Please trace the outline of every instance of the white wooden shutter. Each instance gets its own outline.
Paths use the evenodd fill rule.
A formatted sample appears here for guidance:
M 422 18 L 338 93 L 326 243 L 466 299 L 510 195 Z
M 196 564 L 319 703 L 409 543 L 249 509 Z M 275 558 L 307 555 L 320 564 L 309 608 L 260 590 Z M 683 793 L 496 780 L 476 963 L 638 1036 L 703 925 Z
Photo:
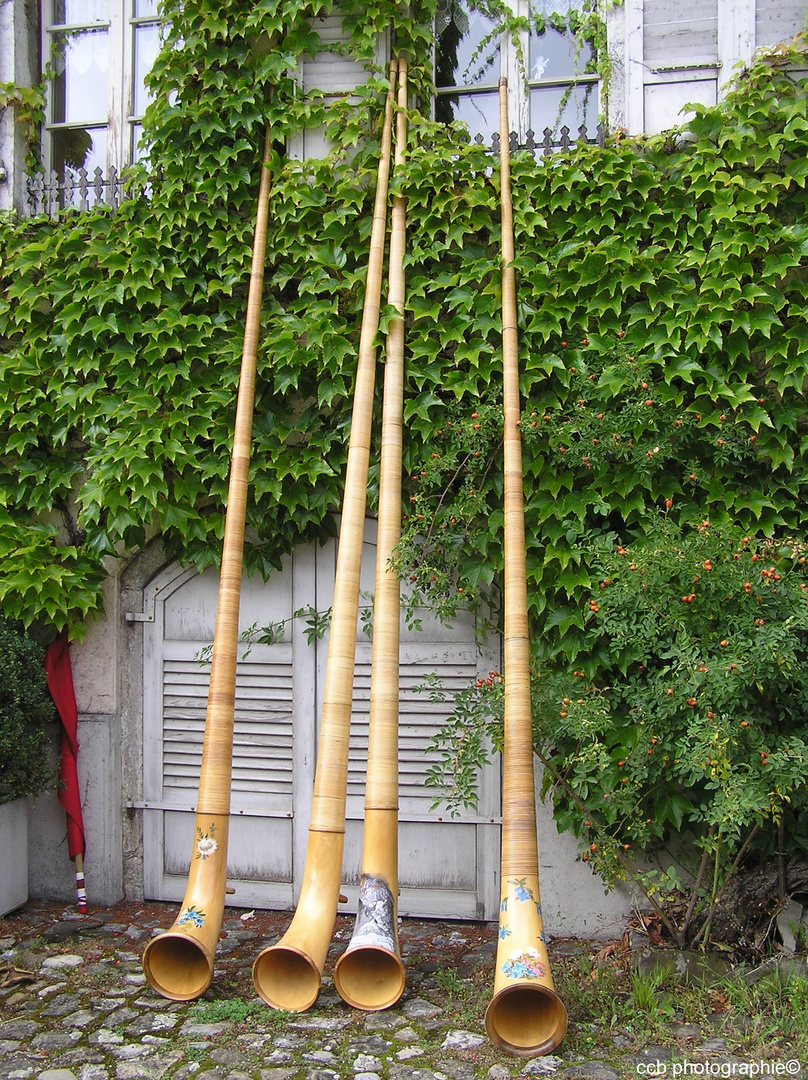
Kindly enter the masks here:
M 297 621 L 290 621 L 294 608 L 314 600 L 313 559 L 308 548 L 303 550 L 267 583 L 245 577 L 242 582 L 240 629 L 288 620 L 282 640 L 273 645 L 247 644 L 240 646 L 237 668 L 232 769 L 230 834 L 228 848 L 228 882 L 236 889 L 231 902 L 239 906 L 290 906 L 294 899 L 296 863 L 300 861 L 300 829 L 306 825 L 307 811 L 299 812 L 301 804 L 310 802 L 314 693 L 314 661 Z M 219 576 L 212 568 L 201 575 L 170 566 L 151 589 L 156 597 L 153 624 L 148 627 L 144 665 L 144 886 L 147 898 L 181 900 L 184 894 L 192 845 L 209 680 L 209 664 L 200 662 L 201 651 L 213 641 Z
M 297 80 L 300 94 L 304 96 L 318 90 L 329 100 L 346 95 L 369 80 L 369 71 L 348 53 L 349 35 L 343 27 L 337 4 L 333 4 L 331 15 L 316 17 L 311 23 L 320 40 L 320 49 L 314 56 L 304 55 L 301 59 Z M 331 147 L 322 128 L 306 130 L 290 139 L 288 151 L 290 157 L 299 160 L 325 157 Z M 385 64 L 386 44 L 381 38 L 377 43 L 375 61 L 381 65 Z
M 659 132 L 679 125 L 686 119 L 685 106 L 690 103 L 713 105 L 737 73 L 738 65 L 750 63 L 756 48 L 788 41 L 802 29 L 808 10 L 805 0 L 637 0 L 625 0 L 623 7 L 623 30 L 618 33 L 625 50 L 620 64 L 625 78 L 624 116 L 620 118 L 631 134 Z M 617 23 L 613 16 L 611 24 L 613 31 Z
M 231 795 L 233 812 L 259 809 L 292 814 L 293 773 L 292 648 L 288 645 L 253 646 L 237 666 Z M 163 787 L 165 793 L 171 792 L 171 801 L 191 807 L 196 805 L 208 692 L 210 664 L 201 665 L 185 646 L 167 642 L 163 670 Z
M 420 630 L 409 630 L 402 619 L 400 656 L 398 888 L 401 915 L 486 919 L 498 918 L 500 777 L 498 757 L 481 772 L 478 805 L 452 817 L 444 807 L 431 808 L 437 792 L 425 784 L 427 771 L 437 756 L 430 749 L 431 738 L 451 712 L 451 695 L 500 666 L 500 638 L 492 633 L 486 642 L 477 642 L 475 616 L 463 611 L 447 626 L 422 609 Z M 360 631 L 357 644 L 349 757 L 343 883 L 349 910 L 354 910 L 361 870 L 372 644 Z M 375 521 L 367 521 L 361 578 L 364 602 L 371 603 L 375 577 Z M 431 702 L 429 694 L 415 691 L 432 674 L 437 674 L 448 697 L 445 703 Z M 329 564 L 335 557 L 335 547 L 321 551 L 320 560 Z M 330 595 L 318 593 L 318 606 L 330 605 Z M 317 576 L 324 585 L 330 578 L 326 569 Z
M 758 47 L 764 46 L 769 47 L 789 41 L 804 28 L 808 11 L 806 0 L 757 0 L 755 15 L 755 42 Z
M 295 619 L 278 644 L 245 646 L 238 664 L 228 868 L 228 881 L 237 891 L 228 901 L 237 906 L 292 908 L 299 891 L 306 854 L 316 752 L 316 729 L 321 713 L 328 640 L 308 643 L 302 619 Z M 499 666 L 499 640 L 495 634 L 478 649 L 473 616 L 465 614 L 446 627 L 423 612 L 423 631 L 401 630 L 401 673 L 399 874 L 401 914 L 479 919 L 497 918 L 499 858 L 499 761 L 482 772 L 479 806 L 453 820 L 444 809 L 432 810 L 433 792 L 423 784 L 432 759 L 428 743 L 452 707 L 415 692 L 430 673 L 438 673 L 449 694 Z M 171 566 L 146 588 L 154 602 L 154 620 L 144 625 L 144 743 L 143 754 L 144 888 L 147 898 L 180 901 L 184 895 L 191 851 L 207 696 L 208 666 L 199 663 L 198 652 L 212 641 L 218 588 L 217 572 L 194 573 Z M 263 625 L 290 617 L 297 608 L 329 609 L 333 600 L 336 542 L 297 550 L 285 568 L 267 581 L 243 579 L 240 626 Z M 348 911 L 355 910 L 362 849 L 371 645 L 359 635 L 348 784 L 344 868 Z M 372 591 L 375 567 L 375 522 L 368 522 L 362 572 L 363 590 Z

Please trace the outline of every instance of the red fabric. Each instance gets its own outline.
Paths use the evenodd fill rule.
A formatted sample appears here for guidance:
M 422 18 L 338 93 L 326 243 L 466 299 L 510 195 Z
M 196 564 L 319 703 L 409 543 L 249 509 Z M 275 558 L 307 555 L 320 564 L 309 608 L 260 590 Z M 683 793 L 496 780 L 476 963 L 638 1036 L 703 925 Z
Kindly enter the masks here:
M 59 785 L 58 798 L 65 810 L 67 818 L 67 837 L 69 858 L 74 859 L 77 854 L 84 856 L 86 848 L 77 770 L 77 760 L 79 745 L 77 738 L 77 709 L 70 661 L 67 631 L 63 631 L 47 648 L 45 658 L 46 682 L 62 722 L 60 741 Z

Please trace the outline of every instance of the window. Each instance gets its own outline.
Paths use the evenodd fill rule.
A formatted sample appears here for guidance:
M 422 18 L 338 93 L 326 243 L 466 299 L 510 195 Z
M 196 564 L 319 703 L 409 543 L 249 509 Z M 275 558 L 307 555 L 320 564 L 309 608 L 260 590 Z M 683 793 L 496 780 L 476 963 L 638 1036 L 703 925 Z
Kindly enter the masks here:
M 516 43 L 506 34 L 499 36 L 496 22 L 468 0 L 439 0 L 435 26 L 435 78 L 436 86 L 435 119 L 447 123 L 457 120 L 467 123 L 471 136 L 487 142 L 499 128 L 498 83 L 501 76 L 509 79 L 509 124 L 523 142 L 531 130 L 538 143 L 548 131 L 550 140 L 556 142 L 564 125 L 575 139 L 582 126 L 590 139 L 595 136 L 598 117 L 598 89 L 591 48 L 564 28 L 564 17 L 577 8 L 574 0 L 545 0 L 544 4 L 530 3 L 533 30 L 521 32 Z M 528 7 L 525 0 L 512 0 L 513 14 L 528 15 Z M 534 27 L 536 14 L 544 24 L 541 31 Z
M 46 167 L 60 176 L 83 169 L 91 176 L 97 167 L 105 174 L 113 165 L 117 170 L 137 158 L 142 118 L 148 99 L 143 81 L 157 54 L 159 31 L 156 0 L 47 0 L 43 7 L 43 54 L 50 66 L 48 109 L 43 148 Z

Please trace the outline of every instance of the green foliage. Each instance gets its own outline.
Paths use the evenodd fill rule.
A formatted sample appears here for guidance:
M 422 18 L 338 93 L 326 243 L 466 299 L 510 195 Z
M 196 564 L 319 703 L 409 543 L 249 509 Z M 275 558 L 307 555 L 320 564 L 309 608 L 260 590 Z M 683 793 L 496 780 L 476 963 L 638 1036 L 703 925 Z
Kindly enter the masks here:
M 6 619 L 0 619 L 0 665 L 4 674 L 0 684 L 0 804 L 28 795 L 34 796 L 55 785 L 56 777 L 50 755 L 52 738 L 55 731 L 56 711 L 46 685 L 42 649 L 35 641 L 21 633 L 15 624 Z
M 485 679 L 479 677 L 474 685 L 455 694 L 451 700 L 452 712 L 445 724 L 432 740 L 432 748 L 436 753 L 436 761 L 427 771 L 427 785 L 436 789 L 436 798 L 432 808 L 446 804 L 452 817 L 459 816 L 461 809 L 474 806 L 476 802 L 476 782 L 480 768 L 489 760 L 492 749 L 502 750 L 503 679 L 499 672 L 492 670 Z M 443 688 L 439 677 L 433 674 L 416 691 L 428 693 L 432 703 L 446 704 L 450 697 Z
M 56 221 L 5 219 L 0 226 L 0 488 L 3 610 L 29 625 L 42 620 L 78 636 L 99 606 L 109 559 L 126 558 L 158 532 L 170 556 L 201 568 L 219 559 L 261 148 L 267 124 L 273 139 L 270 221 L 245 558 L 247 570 L 267 576 L 296 545 L 329 536 L 341 497 L 386 74 L 373 68 L 376 35 L 389 30 L 397 51 L 409 53 L 413 100 L 410 158 L 392 185 L 408 194 L 409 218 L 405 469 L 419 510 L 407 520 L 401 562 L 444 610 L 494 581 L 501 564 L 496 414 L 499 398 L 499 254 L 497 177 L 487 152 L 429 119 L 433 0 L 406 6 L 383 0 L 339 6 L 351 39 L 346 53 L 370 65 L 371 77 L 351 101 L 299 94 L 293 76 L 302 55 L 326 48 L 312 22 L 328 5 L 300 0 L 168 0 L 165 40 L 150 77 L 153 98 L 144 120 L 150 158 L 132 172 L 132 198 L 117 211 L 65 212 Z M 724 105 L 697 111 L 688 139 L 617 140 L 546 161 L 517 153 L 513 162 L 524 393 L 538 428 L 525 441 L 529 588 L 536 635 L 546 655 L 574 656 L 584 631 L 580 598 L 589 586 L 583 539 L 598 531 L 640 536 L 647 513 L 669 496 L 684 517 L 693 506 L 764 531 L 798 528 L 804 487 L 802 383 L 808 346 L 805 328 L 805 88 L 788 77 L 787 63 L 802 56 L 802 43 L 754 66 Z M 662 449 L 650 464 L 633 457 L 582 461 L 602 411 L 604 436 L 637 429 L 640 385 L 616 380 L 631 355 L 654 393 L 645 440 Z M 282 155 L 286 140 L 321 124 L 334 148 L 324 160 L 294 161 Z M 451 423 L 476 440 L 474 450 L 436 435 Z M 692 461 L 682 462 L 675 423 L 681 415 Z M 417 533 L 417 513 L 434 527 L 426 541 Z M 371 510 L 378 485 L 374 468 L 368 485 Z M 446 546 L 433 540 L 445 521 Z
M 407 6 L 387 0 L 339 5 L 351 41 L 347 49 L 319 40 L 316 17 L 331 10 L 324 0 L 165 1 L 166 36 L 149 78 L 152 97 L 144 121 L 149 156 L 130 175 L 132 197 L 113 217 L 103 207 L 82 215 L 68 209 L 57 221 L 4 219 L 0 233 L 0 428 L 4 433 L 0 470 L 3 549 L 0 596 L 5 611 L 27 624 L 46 622 L 81 637 L 89 615 L 100 610 L 108 559 L 125 558 L 158 532 L 169 555 L 201 568 L 219 559 L 261 145 L 268 124 L 275 147 L 262 338 L 254 426 L 251 500 L 247 520 L 246 569 L 267 576 L 298 543 L 325 539 L 333 530 L 331 515 L 340 505 L 386 75 L 374 67 L 378 34 L 389 34 L 397 52 L 409 54 L 412 96 L 425 116 L 430 109 L 433 0 Z M 419 458 L 431 410 L 488 391 L 497 345 L 497 258 L 490 233 L 497 206 L 488 157 L 481 148 L 457 145 L 463 134 L 432 125 L 416 112 L 411 129 L 418 148 L 404 178 L 412 209 L 411 320 L 424 337 L 413 342 L 410 391 L 413 401 L 411 458 Z M 368 66 L 372 76 L 350 100 L 300 95 L 293 77 L 303 55 L 336 48 Z M 334 148 L 326 159 L 299 162 L 283 157 L 283 144 L 305 129 L 323 127 Z M 487 12 L 515 32 L 499 3 L 490 3 Z M 484 582 L 492 578 L 496 564 L 477 561 Z M 485 279 L 485 301 L 474 294 Z
M 525 153 L 513 158 L 522 383 L 528 582 L 535 640 L 544 656 L 575 659 L 584 629 L 581 599 L 591 583 L 584 553 L 589 536 L 616 532 L 624 541 L 638 536 L 668 498 L 683 521 L 702 511 L 751 531 L 798 530 L 805 491 L 803 386 L 808 348 L 805 326 L 806 258 L 804 151 L 805 86 L 791 81 L 781 54 L 755 67 L 722 107 L 699 110 L 686 140 L 672 135 L 640 140 L 617 139 L 605 148 L 582 147 L 573 155 L 537 162 Z M 498 235 L 488 222 L 498 196 L 473 148 L 451 159 L 451 174 L 441 178 L 443 153 L 419 142 L 411 155 L 412 283 L 411 381 L 420 392 L 408 394 L 406 409 L 411 429 L 410 494 L 464 524 L 456 563 L 429 577 L 473 592 L 480 565 L 488 576 L 502 565 L 496 467 L 473 484 L 480 514 L 469 520 L 467 488 L 452 480 L 451 463 L 427 487 L 421 474 L 444 449 L 436 435 L 458 416 L 498 400 Z M 422 514 L 406 523 L 402 550 L 409 555 L 426 542 Z M 481 212 L 480 228 L 468 210 L 474 196 Z M 414 433 L 429 441 L 418 457 Z M 429 176 L 439 178 L 437 198 L 430 190 Z M 403 573 L 417 559 L 402 559 Z
M 628 546 L 594 545 L 589 562 L 597 581 L 585 608 L 586 658 L 578 668 L 556 669 L 539 680 L 535 704 L 538 743 L 547 762 L 562 822 L 587 839 L 584 858 L 610 882 L 628 875 L 634 856 L 683 831 L 693 836 L 712 866 L 712 884 L 705 890 L 712 902 L 730 874 L 734 860 L 754 829 L 764 850 L 774 850 L 778 824 L 784 815 L 792 827 L 805 807 L 808 775 L 808 734 L 804 720 L 808 695 L 804 661 L 808 642 L 808 598 L 804 543 L 761 541 L 704 522 L 693 530 L 682 530 L 664 516 L 646 539 Z M 805 837 L 797 826 L 787 829 L 789 849 L 805 846 Z M 646 889 L 660 891 L 660 882 L 647 878 Z
M 262 1008 L 257 1001 L 244 1001 L 238 998 L 228 998 L 199 1003 L 192 1008 L 193 1019 L 198 1023 L 209 1023 L 228 1022 L 241 1024 L 257 1013 Z
M 638 1015 L 638 1020 L 651 1024 L 664 1020 L 670 1022 L 675 1014 L 671 1002 L 659 994 L 665 983 L 665 972 L 659 969 L 655 969 L 649 972 L 631 971 L 631 998 L 634 1009 Z
M 21 124 L 25 130 L 26 153 L 26 166 L 34 170 L 38 166 L 39 132 L 45 117 L 45 93 L 42 85 L 27 87 L 11 82 L 0 83 L 0 114 L 9 106 L 14 110 L 15 122 Z
M 323 638 L 330 626 L 332 612 L 331 608 L 320 611 L 308 605 L 294 611 L 291 617 L 261 626 L 256 622 L 240 631 L 239 640 L 245 647 L 240 659 L 245 660 L 250 653 L 253 643 L 272 645 L 282 642 L 286 638 L 287 632 L 293 621 L 302 619 L 302 632 L 309 646 Z M 202 648 L 194 657 L 202 665 L 211 663 L 213 651 L 213 642 Z M 365 631 L 370 638 L 371 607 L 365 606 L 360 609 L 359 616 Z
M 805 660 L 808 649 L 808 585 L 805 541 L 754 538 L 728 526 L 681 527 L 666 510 L 638 541 L 626 545 L 605 539 L 593 541 L 585 557 L 594 585 L 582 603 L 583 636 L 576 662 L 539 662 L 533 688 L 534 745 L 545 766 L 545 793 L 551 792 L 558 824 L 581 838 L 581 857 L 610 885 L 628 878 L 641 887 L 682 943 L 694 935 L 707 939 L 710 914 L 749 845 L 760 855 L 808 849 L 804 820 L 808 791 L 808 683 Z M 453 809 L 473 802 L 476 771 L 486 758 L 485 739 L 501 741 L 502 693 L 482 683 L 458 696 L 453 716 L 434 744 L 441 756 L 429 779 Z M 690 880 L 674 865 L 650 869 L 647 857 L 684 834 L 701 854 L 701 866 L 686 865 Z M 676 905 L 685 891 L 693 895 L 687 913 Z

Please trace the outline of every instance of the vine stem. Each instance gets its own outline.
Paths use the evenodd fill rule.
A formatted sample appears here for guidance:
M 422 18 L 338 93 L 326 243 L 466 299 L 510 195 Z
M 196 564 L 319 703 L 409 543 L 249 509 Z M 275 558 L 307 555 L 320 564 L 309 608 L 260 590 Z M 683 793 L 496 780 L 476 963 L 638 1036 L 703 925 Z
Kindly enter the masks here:
M 703 936 L 702 947 L 702 951 L 706 948 L 708 943 L 712 919 L 717 905 L 717 900 L 719 889 L 721 843 L 722 839 L 720 829 L 716 839 L 713 872 L 713 883 L 711 895 L 711 902 L 705 922 L 699 934 Z M 698 934 L 695 940 L 698 940 Z
M 694 938 L 691 944 L 696 945 L 703 936 L 706 941 L 705 931 L 708 931 L 716 908 L 729 882 L 733 876 L 741 859 L 753 838 L 758 831 L 759 825 L 755 824 L 738 852 L 721 886 L 716 893 L 709 909 L 705 922 Z
M 686 941 L 687 932 L 694 912 L 699 890 L 703 881 L 709 857 L 709 850 L 706 844 L 704 849 L 686 913 L 682 925 L 681 930 L 682 938 Z M 716 828 L 716 823 L 712 822 L 708 831 L 708 839 L 714 835 Z
M 785 822 L 781 812 L 780 820 L 778 826 L 778 898 L 781 905 L 784 904 L 787 890 L 787 878 L 784 847 L 785 839 Z

